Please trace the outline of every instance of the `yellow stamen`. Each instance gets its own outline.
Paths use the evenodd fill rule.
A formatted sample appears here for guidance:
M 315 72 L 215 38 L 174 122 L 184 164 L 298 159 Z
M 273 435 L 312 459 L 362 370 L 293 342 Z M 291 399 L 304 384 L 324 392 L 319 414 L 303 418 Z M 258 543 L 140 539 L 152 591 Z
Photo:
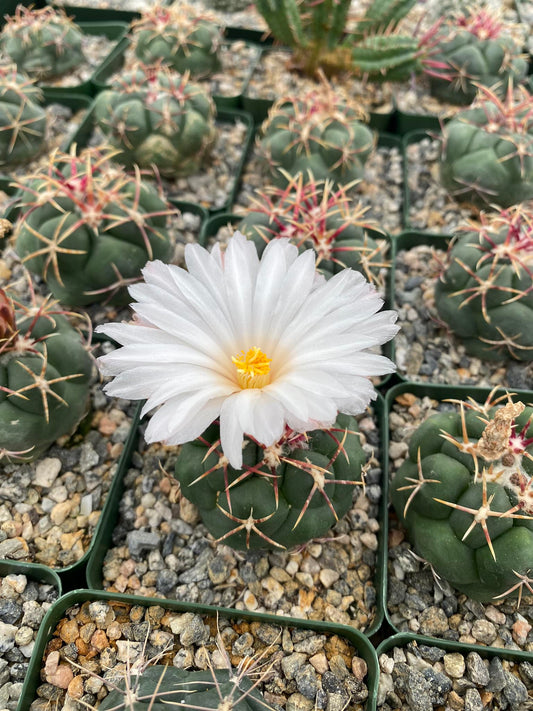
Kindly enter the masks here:
M 270 363 L 272 359 L 268 358 L 259 348 L 255 346 L 246 352 L 242 351 L 240 355 L 232 357 L 232 361 L 236 367 L 238 384 L 243 389 L 264 387 L 270 383 Z

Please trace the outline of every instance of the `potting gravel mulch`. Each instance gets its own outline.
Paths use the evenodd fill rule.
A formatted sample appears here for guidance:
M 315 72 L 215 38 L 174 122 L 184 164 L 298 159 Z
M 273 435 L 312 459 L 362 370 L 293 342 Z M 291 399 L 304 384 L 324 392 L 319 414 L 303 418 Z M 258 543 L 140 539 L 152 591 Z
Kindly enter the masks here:
M 112 538 L 113 545 L 107 553 L 103 565 L 103 585 L 108 590 L 147 596 L 165 597 L 192 602 L 313 619 L 326 620 L 364 630 L 372 624 L 376 600 L 375 580 L 379 525 L 377 520 L 381 491 L 381 470 L 379 462 L 379 434 L 373 417 L 369 413 L 359 419 L 363 447 L 367 455 L 366 490 L 356 487 L 352 510 L 331 530 L 331 535 L 291 551 L 236 551 L 223 544 L 216 544 L 199 519 L 196 507 L 180 496 L 178 482 L 172 477 L 178 448 L 165 448 L 160 445 L 146 446 L 142 438 L 125 478 L 125 485 Z
M 428 244 L 397 251 L 395 262 L 394 302 L 391 307 L 398 312 L 398 318 L 401 328 L 395 339 L 395 359 L 399 374 L 407 380 L 446 383 L 451 385 L 500 386 L 519 389 L 533 389 L 533 363 L 513 360 L 483 361 L 467 354 L 459 339 L 454 336 L 440 320 L 435 306 L 434 295 L 435 285 L 447 253 Z
M 444 708 L 450 711 L 525 711 L 532 708 L 533 686 L 533 665 L 528 661 L 511 661 L 498 657 L 484 658 L 476 651 L 465 653 L 448 651 L 437 647 L 411 641 L 404 646 L 397 646 L 380 655 L 380 675 L 377 706 L 380 711 L 432 711 L 436 708 Z
M 336 635 L 294 628 L 283 628 L 274 624 L 201 616 L 191 612 L 181 613 L 153 605 L 147 608 L 122 602 L 95 600 L 69 608 L 57 626 L 47 647 L 36 698 L 30 707 L 32 711 L 49 711 L 50 707 L 76 709 L 95 707 L 109 692 L 109 683 L 124 678 L 127 666 L 161 655 L 160 663 L 190 670 L 225 669 L 241 665 L 253 682 L 259 680 L 258 689 L 264 694 L 265 708 L 280 711 L 287 709 L 306 711 L 317 709 L 360 711 L 365 708 L 368 690 L 365 680 L 368 666 L 347 641 Z
M 34 580 L 23 574 L 14 573 L 0 577 L 0 707 L 9 711 L 15 711 L 21 694 L 23 683 L 27 673 L 29 662 L 44 615 L 58 596 L 58 591 L 54 585 Z
M 496 600 L 491 604 L 478 602 L 455 590 L 442 579 L 436 580 L 428 565 L 415 556 L 413 548 L 405 539 L 405 532 L 392 512 L 389 521 L 388 590 L 387 606 L 391 621 L 400 632 L 409 632 L 472 644 L 533 652 L 533 599 L 524 589 L 520 606 L 517 599 Z M 456 405 L 448 402 L 439 402 L 427 396 L 420 398 L 413 393 L 405 392 L 397 396 L 389 416 L 390 430 L 389 458 L 391 479 L 407 456 L 409 440 L 415 429 L 430 415 L 436 412 L 456 410 Z

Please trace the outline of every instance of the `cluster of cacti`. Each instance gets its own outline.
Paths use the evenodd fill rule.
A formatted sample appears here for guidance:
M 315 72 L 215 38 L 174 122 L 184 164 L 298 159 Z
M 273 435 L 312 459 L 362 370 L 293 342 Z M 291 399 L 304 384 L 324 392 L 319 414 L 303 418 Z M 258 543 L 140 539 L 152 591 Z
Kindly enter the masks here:
M 461 111 L 443 127 L 442 148 L 440 162 L 440 175 L 443 186 L 458 200 L 479 206 L 496 205 L 503 208 L 533 199 L 533 98 L 524 87 L 516 88 L 514 94 L 510 86 L 504 99 L 500 99 L 489 89 L 481 87 L 479 97 L 471 107 Z
M 472 8 L 465 12 L 454 14 L 440 27 L 436 38 L 437 42 L 433 56 L 434 66 L 430 75 L 430 84 L 432 93 L 439 98 L 456 104 L 470 104 L 477 94 L 477 83 L 493 88 L 497 94 L 503 94 L 507 89 L 510 81 L 516 85 L 524 79 L 527 73 L 528 65 L 526 58 L 520 55 L 520 48 L 496 15 L 486 8 Z
M 15 65 L 0 66 L 0 164 L 26 162 L 36 156 L 41 149 L 45 140 L 47 123 L 45 110 L 39 105 L 42 100 L 42 92 L 28 77 L 19 73 Z
M 6 22 L 0 34 L 0 50 L 4 53 L 17 65 L 18 69 L 39 80 L 48 80 L 65 74 L 82 63 L 85 59 L 82 49 L 82 33 L 75 23 L 69 18 L 63 10 L 50 7 L 39 9 L 28 8 L 20 4 L 13 16 L 6 16 Z
M 121 680 L 102 701 L 98 707 L 104 711 L 119 711 L 123 709 L 130 711 L 167 711 L 169 707 L 177 706 L 185 711 L 192 711 L 197 709 L 239 711 L 264 711 L 266 704 L 262 695 L 249 678 L 243 675 L 237 675 L 226 669 L 220 669 L 204 671 L 192 671 L 171 666 L 154 665 L 145 667 L 134 683 Z
M 177 213 L 150 183 L 143 182 L 139 169 L 132 176 L 111 161 L 116 152 L 108 148 L 102 150 L 89 148 L 76 157 L 73 149 L 68 155 L 56 150 L 50 157 L 48 167 L 24 178 L 17 185 L 22 190 L 17 201 L 22 210 L 15 229 L 15 247 L 25 266 L 45 280 L 54 297 L 66 304 L 83 305 L 104 300 L 113 303 L 123 303 L 128 299 L 126 285 L 140 278 L 140 271 L 148 260 L 156 258 L 165 259 L 170 256 L 171 247 L 167 230 L 168 216 Z
M 313 76 L 319 69 L 330 75 L 342 72 L 349 72 L 376 80 L 407 80 L 413 72 L 421 71 L 429 55 L 427 48 L 429 44 L 427 37 L 418 39 L 407 34 L 397 33 L 397 26 L 415 4 L 415 0 L 379 0 L 369 3 L 365 13 L 348 35 L 346 29 L 351 0 L 257 0 L 256 6 L 268 25 L 275 39 L 290 47 L 293 51 L 293 61 L 295 68 Z
M 214 422 L 199 439 L 182 446 L 176 464 L 176 473 L 183 495 L 196 505 L 207 529 L 217 540 L 237 549 L 289 548 L 324 535 L 351 508 L 353 487 L 362 484 L 362 467 L 366 459 L 361 445 L 356 421 L 353 417 L 340 414 L 332 429 L 310 431 L 303 434 L 287 430 L 286 434 L 277 444 L 266 448 L 246 437 L 243 453 L 243 467 L 239 470 L 232 468 L 220 449 L 219 426 Z
M 31 460 L 37 458 L 56 438 L 70 433 L 84 415 L 88 404 L 90 379 L 92 371 L 92 360 L 79 334 L 53 302 L 23 304 L 13 301 L 4 290 L 0 290 L 0 458 L 11 460 Z
M 118 159 L 128 166 L 137 165 L 147 168 L 155 166 L 162 175 L 177 176 L 187 175 L 197 171 L 208 154 L 214 142 L 216 134 L 214 119 L 215 110 L 212 98 L 198 86 L 188 81 L 187 75 L 180 75 L 166 67 L 138 65 L 114 79 L 110 88 L 101 92 L 94 101 L 94 120 L 113 147 L 121 150 Z
M 158 2 L 143 11 L 141 18 L 132 22 L 131 27 L 132 48 L 136 57 L 145 64 L 152 64 L 160 61 L 182 74 L 188 71 L 192 78 L 206 77 L 221 68 L 218 52 L 222 37 L 222 31 L 216 16 L 179 0 L 170 5 Z
M 417 553 L 429 563 L 435 573 L 472 598 L 487 601 L 523 590 L 521 585 L 533 569 L 533 507 L 531 495 L 531 478 L 533 474 L 533 408 L 504 395 L 493 402 L 490 395 L 484 404 L 461 402 L 459 412 L 443 412 L 430 416 L 412 435 L 409 445 L 409 457 L 398 470 L 392 484 L 392 500 L 397 514 L 407 530 Z
M 439 315 L 459 338 L 468 352 L 483 359 L 498 360 L 510 356 L 519 360 L 533 360 L 533 211 L 525 204 L 488 216 L 481 214 L 481 225 L 467 227 L 451 244 L 443 271 L 435 287 L 435 302 Z
M 378 243 L 366 230 L 376 228 L 376 224 L 363 220 L 367 209 L 360 203 L 353 204 L 348 192 L 350 185 L 334 189 L 330 181 L 314 181 L 312 174 L 305 178 L 300 172 L 296 178 L 288 178 L 287 188 L 268 187 L 264 192 L 257 191 L 239 225 L 239 231 L 255 242 L 259 256 L 270 239 L 288 238 L 301 249 L 313 248 L 317 254 L 316 268 L 327 277 L 346 268 L 352 268 L 363 273 L 369 281 L 380 284 L 382 270 L 387 264 L 384 260 L 386 248 L 385 241 Z
M 258 141 L 258 152 L 272 185 L 283 187 L 287 184 L 287 175 L 296 176 L 301 172 L 305 176 L 312 174 L 315 180 L 330 180 L 335 187 L 363 179 L 365 162 L 375 149 L 376 135 L 364 122 L 366 116 L 356 107 L 323 83 L 319 89 L 310 91 L 302 96 L 293 96 L 282 98 L 275 102 L 261 128 L 261 137 Z

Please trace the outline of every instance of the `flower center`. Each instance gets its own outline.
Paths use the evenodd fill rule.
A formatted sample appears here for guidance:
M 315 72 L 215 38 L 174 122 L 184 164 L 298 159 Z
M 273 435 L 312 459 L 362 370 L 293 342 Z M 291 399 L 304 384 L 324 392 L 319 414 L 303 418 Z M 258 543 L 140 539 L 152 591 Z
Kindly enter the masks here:
M 272 359 L 268 358 L 256 345 L 245 353 L 241 351 L 240 355 L 232 357 L 232 361 L 236 367 L 238 383 L 241 389 L 264 387 L 270 383 L 270 363 Z

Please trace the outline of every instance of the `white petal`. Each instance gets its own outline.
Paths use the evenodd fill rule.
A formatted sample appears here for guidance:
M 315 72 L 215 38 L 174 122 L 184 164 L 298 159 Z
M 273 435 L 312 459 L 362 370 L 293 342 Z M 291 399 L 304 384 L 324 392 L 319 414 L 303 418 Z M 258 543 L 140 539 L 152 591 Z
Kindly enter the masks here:
M 204 393 L 191 393 L 186 397 L 182 398 L 170 399 L 155 412 L 149 420 L 145 435 L 146 442 L 153 442 L 162 441 L 170 445 L 182 444 L 198 437 L 217 417 L 225 398 L 221 397 L 210 400 L 206 399 Z

